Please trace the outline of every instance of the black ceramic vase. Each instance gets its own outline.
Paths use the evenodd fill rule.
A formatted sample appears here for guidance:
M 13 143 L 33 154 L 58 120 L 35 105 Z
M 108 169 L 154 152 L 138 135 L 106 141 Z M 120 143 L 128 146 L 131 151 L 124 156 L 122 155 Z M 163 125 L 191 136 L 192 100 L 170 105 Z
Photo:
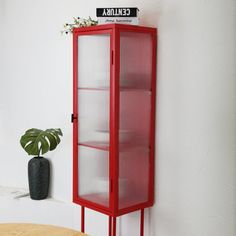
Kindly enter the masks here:
M 50 173 L 50 164 L 48 160 L 42 157 L 33 157 L 28 163 L 28 175 L 29 187 L 30 195 L 31 199 L 37 200 L 41 200 L 47 198 L 48 194 L 49 187 Z

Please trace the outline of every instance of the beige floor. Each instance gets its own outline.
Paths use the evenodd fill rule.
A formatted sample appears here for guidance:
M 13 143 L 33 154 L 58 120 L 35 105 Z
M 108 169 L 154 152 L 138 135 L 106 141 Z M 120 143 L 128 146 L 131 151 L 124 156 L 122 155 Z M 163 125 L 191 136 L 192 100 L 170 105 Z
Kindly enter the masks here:
M 0 224 L 0 235 L 3 236 L 89 236 L 85 234 L 84 234 L 80 232 L 65 228 L 54 226 L 47 225 L 29 224 L 14 224 L 10 223 L 8 224 Z

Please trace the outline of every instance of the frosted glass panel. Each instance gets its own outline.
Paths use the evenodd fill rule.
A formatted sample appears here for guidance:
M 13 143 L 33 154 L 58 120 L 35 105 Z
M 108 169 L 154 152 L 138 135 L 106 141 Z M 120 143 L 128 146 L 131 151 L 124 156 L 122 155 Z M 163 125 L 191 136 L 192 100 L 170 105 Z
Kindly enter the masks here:
M 139 146 L 148 147 L 149 143 L 150 127 L 150 123 L 151 101 L 151 91 L 145 91 L 133 90 L 131 91 L 125 91 L 121 92 L 120 97 L 120 130 L 119 136 L 120 144 L 125 143 L 130 146 Z M 126 137 L 123 135 L 126 134 Z
M 85 36 L 79 36 L 78 41 L 78 85 L 80 88 L 95 87 L 109 87 L 110 83 L 109 77 L 110 77 L 110 35 L 87 35 Z
M 109 161 L 108 163 L 109 157 L 109 152 L 95 149 L 86 147 L 79 146 L 79 161 L 78 165 L 79 169 L 79 196 L 85 199 L 107 207 L 109 206 Z
M 152 56 L 152 49 L 151 42 L 152 44 L 152 39 L 150 34 L 141 33 L 121 32 L 120 45 L 120 54 L 121 52 L 120 61 L 120 68 L 121 66 L 120 75 L 120 83 L 121 87 L 128 88 L 151 89 L 151 78 Z
M 150 34 L 126 32 L 122 32 L 120 42 L 120 110 L 119 133 L 119 189 L 119 210 L 130 206 L 148 201 L 149 175 L 149 159 L 150 151 L 149 147 L 150 139 L 150 124 L 151 102 L 152 54 L 152 42 Z
M 119 180 L 118 178 L 119 184 L 119 208 L 121 209 L 140 203 L 142 203 L 148 200 L 149 174 L 148 176 L 149 170 L 149 161 L 148 163 L 149 150 L 144 148 L 134 148 L 129 150 L 120 152 L 119 161 Z
M 78 107 L 79 126 L 78 127 L 79 138 L 79 143 L 92 142 L 100 142 L 109 145 L 109 91 L 83 90 L 79 90 L 78 97 L 79 104 Z

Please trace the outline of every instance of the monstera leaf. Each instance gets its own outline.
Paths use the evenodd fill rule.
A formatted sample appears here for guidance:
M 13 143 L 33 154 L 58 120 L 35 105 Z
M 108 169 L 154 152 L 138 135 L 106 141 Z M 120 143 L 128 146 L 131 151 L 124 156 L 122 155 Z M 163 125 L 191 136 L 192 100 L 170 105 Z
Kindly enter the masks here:
M 24 150 L 30 155 L 35 155 L 40 156 L 40 154 L 44 154 L 55 149 L 60 142 L 60 137 L 58 137 L 63 135 L 61 129 L 48 129 L 44 131 L 39 129 L 32 128 L 32 129 L 27 130 L 23 136 L 21 136 L 20 143 Z

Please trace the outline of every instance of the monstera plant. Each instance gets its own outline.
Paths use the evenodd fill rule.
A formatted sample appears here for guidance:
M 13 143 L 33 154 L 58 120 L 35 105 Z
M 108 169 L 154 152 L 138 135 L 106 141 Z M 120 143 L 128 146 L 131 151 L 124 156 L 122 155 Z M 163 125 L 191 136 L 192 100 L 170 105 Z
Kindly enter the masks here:
M 30 194 L 30 197 L 35 200 L 39 200 L 47 198 L 48 194 L 49 187 L 50 173 L 50 164 L 48 160 L 41 156 L 45 154 L 49 151 L 55 150 L 60 142 L 60 136 L 63 136 L 61 129 L 46 129 L 45 131 L 40 129 L 33 128 L 26 131 L 24 135 L 21 136 L 20 143 L 22 147 L 28 154 L 34 156 L 28 163 L 28 178 Z

